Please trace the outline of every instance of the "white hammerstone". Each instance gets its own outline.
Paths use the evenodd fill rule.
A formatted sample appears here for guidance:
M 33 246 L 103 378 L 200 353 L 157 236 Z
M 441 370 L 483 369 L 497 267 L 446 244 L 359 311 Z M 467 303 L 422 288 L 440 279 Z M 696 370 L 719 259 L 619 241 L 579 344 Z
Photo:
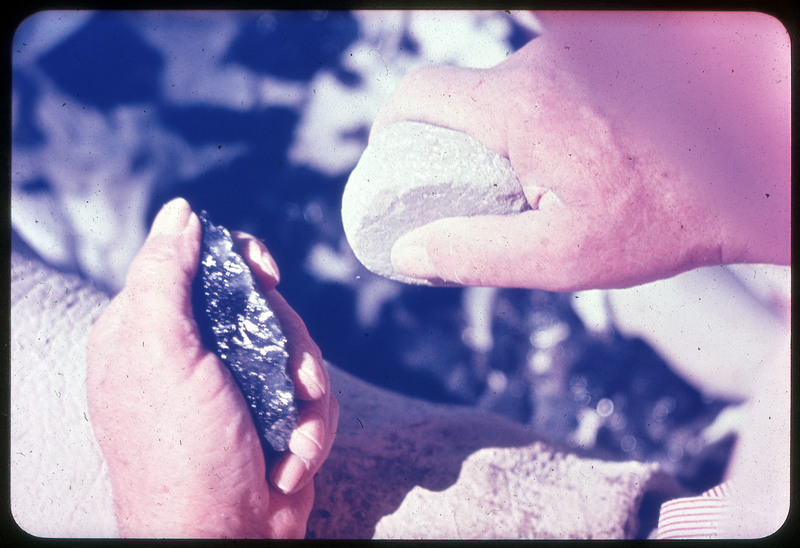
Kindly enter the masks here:
M 404 276 L 394 270 L 390 258 L 392 246 L 403 235 L 414 229 L 441 218 L 483 215 L 511 215 L 529 209 L 522 187 L 508 159 L 499 155 L 471 136 L 458 131 L 419 122 L 400 122 L 388 126 L 374 137 L 351 174 L 343 194 L 342 213 L 345 234 L 356 256 L 369 270 L 395 280 L 416 284 L 426 284 L 426 281 Z

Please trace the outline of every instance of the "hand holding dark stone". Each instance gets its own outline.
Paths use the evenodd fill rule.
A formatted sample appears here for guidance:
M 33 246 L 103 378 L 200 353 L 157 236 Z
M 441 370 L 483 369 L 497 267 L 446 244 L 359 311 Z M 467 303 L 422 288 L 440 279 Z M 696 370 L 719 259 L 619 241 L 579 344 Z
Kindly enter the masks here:
M 290 435 L 299 421 L 295 401 L 294 386 L 287 368 L 288 359 L 287 342 L 278 320 L 256 283 L 249 268 L 240 254 L 236 251 L 234 242 L 227 228 L 210 223 L 204 210 L 199 216 L 202 226 L 202 234 L 199 271 L 195 279 L 193 291 L 195 316 L 205 345 L 216 353 L 233 375 L 246 400 L 266 453 L 269 447 L 280 452 L 287 450 Z
M 271 449 L 245 395 L 234 377 L 237 373 L 204 345 L 193 311 L 193 284 L 200 265 L 201 223 L 184 199 L 169 202 L 157 215 L 148 238 L 130 266 L 124 289 L 114 298 L 92 328 L 87 349 L 87 395 L 89 418 L 108 467 L 120 535 L 146 537 L 235 537 L 282 538 L 303 536 L 314 499 L 313 478 L 330 452 L 338 421 L 338 406 L 331 395 L 329 378 L 319 350 L 297 315 L 275 289 L 279 271 L 263 244 L 247 234 L 232 233 L 245 267 L 260 290 L 256 306 L 248 298 L 233 304 L 232 316 L 221 313 L 229 328 L 242 327 L 263 298 L 275 316 L 263 323 L 264 334 L 279 350 L 265 343 L 249 345 L 248 353 L 264 349 L 265 354 L 283 363 L 283 372 L 294 383 L 294 420 L 271 408 L 256 417 L 277 424 L 286 451 L 278 454 Z M 231 338 L 255 340 L 255 334 L 245 327 L 243 332 L 230 331 Z M 230 346 L 223 354 L 242 362 L 246 356 Z M 246 297 L 255 293 L 237 286 L 237 295 Z M 279 320 L 283 337 L 274 330 Z M 252 383 L 253 390 L 264 385 Z

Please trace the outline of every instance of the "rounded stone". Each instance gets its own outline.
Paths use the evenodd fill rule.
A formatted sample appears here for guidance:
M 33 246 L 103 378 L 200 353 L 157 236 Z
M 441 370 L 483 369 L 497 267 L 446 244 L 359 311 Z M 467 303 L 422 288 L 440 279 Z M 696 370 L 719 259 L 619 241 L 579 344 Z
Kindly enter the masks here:
M 342 214 L 345 233 L 356 256 L 369 270 L 395 280 L 417 284 L 427 284 L 424 280 L 403 276 L 395 271 L 390 260 L 391 249 L 398 238 L 414 229 L 441 218 L 516 214 L 529 208 L 520 183 L 509 161 L 488 148 L 475 138 L 462 132 L 419 122 L 400 122 L 388 126 L 374 137 L 351 174 L 343 193 Z

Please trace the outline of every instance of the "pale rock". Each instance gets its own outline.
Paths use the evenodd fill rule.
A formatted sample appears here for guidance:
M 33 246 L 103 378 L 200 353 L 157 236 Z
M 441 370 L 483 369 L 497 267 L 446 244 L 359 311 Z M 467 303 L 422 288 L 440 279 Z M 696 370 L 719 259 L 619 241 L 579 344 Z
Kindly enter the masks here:
M 356 256 L 366 267 L 377 274 L 408 283 L 422 284 L 427 282 L 398 274 L 391 265 L 390 255 L 392 247 L 399 237 L 416 228 L 441 218 L 483 215 L 506 215 L 515 214 L 529 208 L 520 183 L 508 159 L 497 154 L 470 135 L 449 129 L 419 122 L 399 122 L 386 127 L 372 139 L 350 177 L 343 194 L 342 214 L 345 233 Z
M 639 512 L 644 495 L 655 501 L 680 495 L 679 487 L 656 464 L 631 461 L 611 462 L 582 455 L 546 440 L 542 433 L 481 409 L 435 404 L 392 393 L 361 381 L 335 367 L 329 366 L 332 392 L 340 402 L 340 417 L 336 441 L 327 461 L 315 479 L 316 499 L 308 524 L 308 538 L 505 539 L 630 538 L 640 529 Z

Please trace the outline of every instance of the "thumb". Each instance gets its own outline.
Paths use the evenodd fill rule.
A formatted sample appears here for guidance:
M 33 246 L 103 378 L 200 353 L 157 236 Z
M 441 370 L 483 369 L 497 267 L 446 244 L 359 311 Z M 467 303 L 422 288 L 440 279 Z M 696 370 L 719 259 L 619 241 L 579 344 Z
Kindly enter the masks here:
M 191 317 L 191 285 L 198 268 L 201 228 L 199 219 L 184 198 L 176 198 L 163 206 L 154 219 L 149 235 L 130 266 L 124 290 L 129 298 L 135 299 L 143 307 L 165 307 L 170 310 L 184 312 L 187 317 Z
M 437 220 L 412 231 L 399 238 L 392 248 L 391 258 L 394 269 L 403 275 L 430 280 L 433 284 L 453 282 L 464 285 L 530 288 L 558 291 L 572 290 L 579 281 L 581 256 L 580 233 L 576 220 L 567 207 L 557 206 L 552 208 L 526 211 L 517 215 L 495 216 L 454 217 Z

